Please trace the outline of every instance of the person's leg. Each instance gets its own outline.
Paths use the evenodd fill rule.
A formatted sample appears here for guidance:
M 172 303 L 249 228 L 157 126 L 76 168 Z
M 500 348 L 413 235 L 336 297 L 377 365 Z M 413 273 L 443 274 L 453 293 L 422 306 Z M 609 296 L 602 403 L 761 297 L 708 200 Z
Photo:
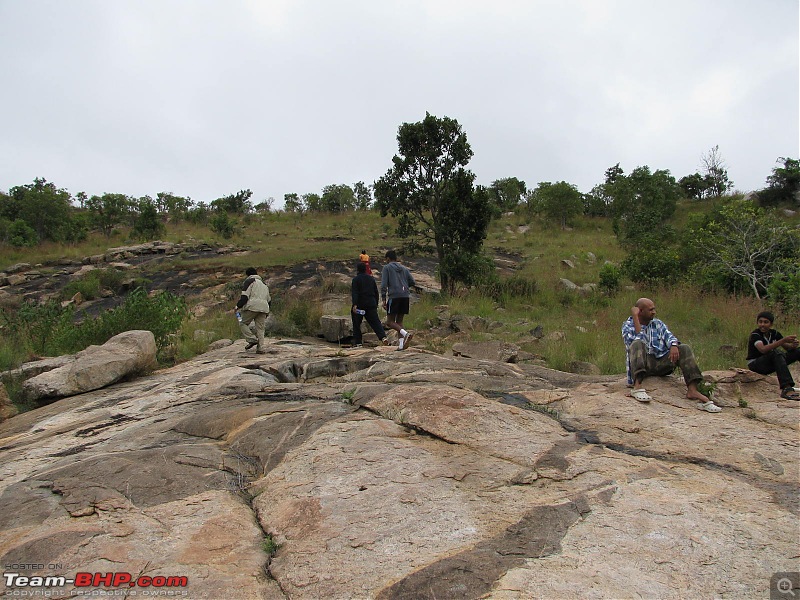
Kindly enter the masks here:
M 699 391 L 698 387 L 698 383 L 704 380 L 702 374 L 697 364 L 691 346 L 682 343 L 679 347 L 680 354 L 679 356 L 678 365 L 681 369 L 687 388 L 687 398 L 696 400 L 701 403 L 707 403 L 711 400 Z
M 755 359 L 749 366 L 751 371 L 766 375 L 773 373 L 777 375 L 780 389 L 785 390 L 788 388 L 793 388 L 795 384 L 788 366 L 790 364 L 789 359 L 792 358 L 796 360 L 795 356 L 788 353 L 773 350 Z
M 258 340 L 251 327 L 251 324 L 256 317 L 258 313 L 248 310 L 242 310 L 240 311 L 242 319 L 240 323 L 240 329 L 243 336 L 247 343 L 247 347 L 248 349 L 258 344 Z
M 628 351 L 631 371 L 634 382 L 634 389 L 641 388 L 644 377 L 647 375 L 647 348 L 643 341 L 639 340 L 634 340 L 631 344 Z
M 267 313 L 257 312 L 254 317 L 254 321 L 257 346 L 257 353 L 263 353 L 265 350 L 265 329 Z
M 363 316 L 360 314 L 354 313 L 351 309 L 351 315 L 353 334 L 353 346 L 362 345 L 362 338 L 361 327 Z
M 370 309 L 366 309 L 366 319 L 371 328 L 376 335 L 381 342 L 386 338 L 386 334 L 384 329 L 381 323 L 378 315 L 377 308 L 372 308 Z

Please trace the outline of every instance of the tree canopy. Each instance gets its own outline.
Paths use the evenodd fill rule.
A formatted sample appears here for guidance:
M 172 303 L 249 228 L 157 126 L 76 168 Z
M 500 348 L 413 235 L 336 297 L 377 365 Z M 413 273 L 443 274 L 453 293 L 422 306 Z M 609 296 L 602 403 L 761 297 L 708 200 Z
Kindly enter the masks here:
M 399 153 L 393 157 L 390 170 L 374 184 L 376 204 L 382 216 L 391 215 L 397 218 L 397 234 L 404 239 L 408 251 L 436 249 L 439 260 L 439 273 L 442 289 L 451 292 L 458 281 L 470 284 L 477 273 L 484 271 L 481 252 L 492 214 L 488 195 L 483 187 L 474 187 L 475 174 L 464 168 L 474 154 L 458 121 L 447 117 L 438 118 L 427 112 L 425 119 L 416 123 L 404 123 L 399 127 L 397 138 Z

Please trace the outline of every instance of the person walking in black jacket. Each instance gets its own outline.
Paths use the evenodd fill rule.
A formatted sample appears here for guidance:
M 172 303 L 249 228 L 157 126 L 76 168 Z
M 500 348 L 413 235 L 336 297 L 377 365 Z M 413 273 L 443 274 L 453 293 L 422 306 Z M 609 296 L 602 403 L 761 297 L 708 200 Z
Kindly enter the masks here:
M 366 263 L 359 262 L 357 266 L 357 275 L 352 279 L 351 290 L 352 301 L 351 314 L 353 330 L 353 347 L 362 347 L 361 323 L 364 318 L 384 345 L 388 345 L 388 339 L 379 318 L 377 310 L 379 299 L 379 292 L 374 278 L 366 273 Z

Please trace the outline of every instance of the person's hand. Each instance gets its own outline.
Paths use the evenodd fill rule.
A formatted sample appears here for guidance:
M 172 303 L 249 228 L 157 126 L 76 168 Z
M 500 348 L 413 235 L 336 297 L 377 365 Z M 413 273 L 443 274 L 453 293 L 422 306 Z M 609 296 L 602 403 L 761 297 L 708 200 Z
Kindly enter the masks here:
M 796 335 L 789 335 L 782 338 L 782 345 L 787 348 L 792 349 L 797 348 L 800 343 L 798 340 Z
M 631 314 L 635 319 L 638 318 L 640 312 L 640 308 L 637 306 L 633 306 L 631 309 Z
M 677 345 L 671 345 L 669 353 L 669 358 L 672 364 L 676 364 L 678 362 L 680 355 L 679 349 Z

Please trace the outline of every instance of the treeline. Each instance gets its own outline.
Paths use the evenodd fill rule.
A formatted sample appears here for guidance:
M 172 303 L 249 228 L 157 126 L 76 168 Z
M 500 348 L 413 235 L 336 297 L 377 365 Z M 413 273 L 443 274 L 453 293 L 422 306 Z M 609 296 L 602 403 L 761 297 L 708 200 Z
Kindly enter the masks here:
M 226 238 L 234 236 L 241 225 L 237 217 L 273 211 L 274 202 L 271 198 L 256 204 L 252 201 L 253 191 L 245 189 L 209 202 L 195 202 L 189 197 L 178 196 L 170 192 L 161 192 L 154 196 L 134 197 L 118 193 L 89 196 L 82 191 L 73 196 L 69 192 L 42 178 L 36 178 L 33 183 L 12 187 L 7 194 L 0 191 L 0 242 L 17 247 L 34 246 L 43 241 L 75 243 L 85 240 L 90 231 L 96 231 L 110 237 L 117 226 L 129 227 L 133 239 L 155 239 L 164 233 L 166 222 L 177 223 L 184 221 L 205 226 Z M 353 187 L 343 184 L 325 186 L 320 194 L 286 194 L 284 210 L 301 214 L 308 212 L 327 212 L 331 213 L 370 209 L 373 203 L 371 187 L 358 181 Z

